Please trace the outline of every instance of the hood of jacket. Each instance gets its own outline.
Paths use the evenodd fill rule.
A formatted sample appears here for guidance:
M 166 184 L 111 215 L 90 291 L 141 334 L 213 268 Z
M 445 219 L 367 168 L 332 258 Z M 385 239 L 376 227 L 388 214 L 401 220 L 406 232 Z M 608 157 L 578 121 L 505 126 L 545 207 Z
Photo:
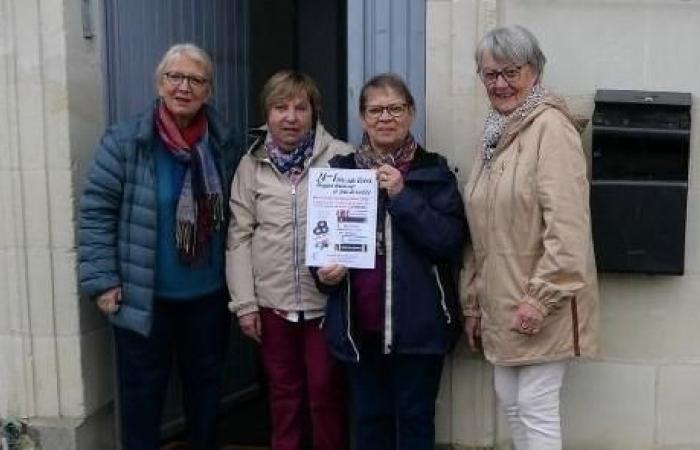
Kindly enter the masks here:
M 568 108 L 564 100 L 560 97 L 549 94 L 530 114 L 512 121 L 508 124 L 497 146 L 495 154 L 509 146 L 522 130 L 528 127 L 546 111 L 553 108 L 559 111 L 572 125 L 581 134 L 587 125 L 587 119 L 574 116 Z

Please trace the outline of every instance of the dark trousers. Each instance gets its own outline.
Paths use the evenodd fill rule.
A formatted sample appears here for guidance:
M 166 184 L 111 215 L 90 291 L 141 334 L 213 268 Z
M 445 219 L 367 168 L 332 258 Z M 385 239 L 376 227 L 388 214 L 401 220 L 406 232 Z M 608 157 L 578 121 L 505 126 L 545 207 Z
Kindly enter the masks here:
M 342 450 L 347 448 L 347 411 L 344 380 L 342 367 L 331 355 L 323 331 L 319 326 L 320 319 L 295 323 L 282 318 L 269 309 L 262 309 L 260 313 L 262 325 L 261 355 L 269 386 L 270 407 L 272 419 L 272 450 L 301 450 L 305 436 L 310 434 L 314 450 Z M 309 421 L 311 430 L 307 432 Z
M 160 448 L 160 431 L 162 411 L 173 359 L 182 382 L 184 411 L 192 449 L 203 450 L 216 450 L 216 422 L 231 315 L 227 309 L 228 294 L 223 292 L 185 302 L 166 302 L 156 300 L 154 307 L 154 319 L 150 337 L 144 337 L 131 331 L 114 327 L 117 362 L 122 450 L 155 450 Z
M 381 353 L 378 342 L 363 346 L 360 363 L 347 363 L 346 367 L 351 389 L 353 414 L 355 426 L 353 440 L 355 450 L 433 450 L 435 446 L 435 428 L 434 424 L 435 404 L 439 388 L 444 358 L 442 355 L 394 354 L 385 355 Z

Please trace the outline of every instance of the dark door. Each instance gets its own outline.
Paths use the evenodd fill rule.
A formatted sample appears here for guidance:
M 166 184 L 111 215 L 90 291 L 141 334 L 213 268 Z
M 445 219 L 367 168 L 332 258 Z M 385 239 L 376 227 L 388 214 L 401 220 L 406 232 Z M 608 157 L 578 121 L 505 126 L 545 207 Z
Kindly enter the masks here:
M 105 0 L 106 26 L 105 58 L 107 113 L 109 122 L 113 123 L 141 111 L 152 102 L 155 95 L 154 70 L 162 55 L 171 45 L 180 42 L 192 42 L 204 48 L 212 57 L 216 70 L 213 102 L 236 132 L 240 145 L 244 145 L 246 128 L 263 124 L 258 101 L 260 89 L 268 77 L 278 70 L 288 68 L 304 71 L 317 81 L 323 97 L 323 124 L 337 136 L 345 139 L 347 132 L 346 91 L 346 0 Z M 237 400 L 250 398 L 251 392 L 263 395 L 255 346 L 233 325 L 222 403 L 224 414 L 222 432 L 224 436 L 236 434 L 242 442 L 251 443 L 251 439 L 241 434 L 260 435 L 260 416 L 267 413 L 259 402 L 247 402 L 240 408 Z M 165 437 L 182 432 L 184 422 L 180 400 L 178 379 L 174 379 L 170 384 L 163 425 Z
M 259 93 L 267 78 L 279 69 L 295 69 L 307 73 L 317 82 L 323 98 L 323 111 L 321 119 L 325 127 L 338 137 L 344 139 L 347 135 L 347 116 L 346 99 L 347 95 L 346 0 L 256 0 L 250 3 L 250 91 L 249 115 L 252 125 L 261 124 L 264 120 L 260 112 Z

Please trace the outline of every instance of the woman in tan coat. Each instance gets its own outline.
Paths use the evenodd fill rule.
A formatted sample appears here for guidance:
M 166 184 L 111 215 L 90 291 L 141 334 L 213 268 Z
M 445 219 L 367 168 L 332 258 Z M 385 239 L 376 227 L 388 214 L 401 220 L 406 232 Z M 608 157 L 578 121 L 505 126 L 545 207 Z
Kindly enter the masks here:
M 594 355 L 597 351 L 598 293 L 590 226 L 589 197 L 586 163 L 578 131 L 563 101 L 549 94 L 540 84 L 545 58 L 535 37 L 521 26 L 494 28 L 479 43 L 475 54 L 478 71 L 492 105 L 485 122 L 482 141 L 464 195 L 473 244 L 472 251 L 468 253 L 461 284 L 461 292 L 467 337 L 472 348 L 483 346 L 484 355 L 495 367 L 495 386 L 498 399 L 509 421 L 516 449 L 544 450 L 561 448 L 559 395 L 568 360 L 574 357 Z

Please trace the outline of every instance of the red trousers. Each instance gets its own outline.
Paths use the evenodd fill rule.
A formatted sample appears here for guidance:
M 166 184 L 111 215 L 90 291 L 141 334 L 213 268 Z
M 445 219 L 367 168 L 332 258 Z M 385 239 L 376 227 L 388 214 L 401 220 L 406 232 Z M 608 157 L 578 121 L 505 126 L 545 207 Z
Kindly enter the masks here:
M 342 367 L 331 354 L 320 326 L 321 319 L 296 322 L 290 322 L 269 309 L 261 309 L 262 337 L 261 351 L 263 365 L 268 379 L 270 404 L 272 420 L 272 450 L 301 450 L 305 436 L 311 436 L 314 450 L 342 450 L 348 447 L 348 425 L 345 386 Z M 311 426 L 310 434 L 308 428 L 309 421 Z

